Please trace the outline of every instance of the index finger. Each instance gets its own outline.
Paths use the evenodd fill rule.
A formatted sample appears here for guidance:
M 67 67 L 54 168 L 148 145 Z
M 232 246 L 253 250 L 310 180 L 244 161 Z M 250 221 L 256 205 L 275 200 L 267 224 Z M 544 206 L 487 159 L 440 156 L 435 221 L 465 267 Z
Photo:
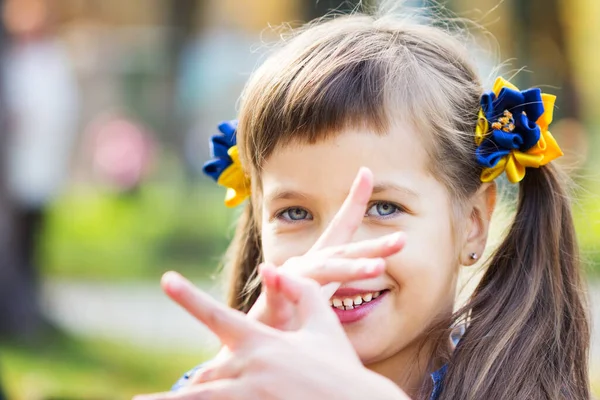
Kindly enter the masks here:
M 349 242 L 362 222 L 365 212 L 373 190 L 373 175 L 369 168 L 362 167 L 359 171 L 352 185 L 349 193 L 342 206 L 332 221 L 311 249 L 311 250 L 319 250 L 326 247 L 341 245 Z
M 240 312 L 232 309 L 220 303 L 207 294 L 198 289 L 190 282 L 179 274 L 171 271 L 164 274 L 161 281 L 162 288 L 168 296 L 201 322 L 217 335 L 223 344 L 232 349 L 240 346 L 246 342 L 260 334 L 265 332 L 260 326 Z

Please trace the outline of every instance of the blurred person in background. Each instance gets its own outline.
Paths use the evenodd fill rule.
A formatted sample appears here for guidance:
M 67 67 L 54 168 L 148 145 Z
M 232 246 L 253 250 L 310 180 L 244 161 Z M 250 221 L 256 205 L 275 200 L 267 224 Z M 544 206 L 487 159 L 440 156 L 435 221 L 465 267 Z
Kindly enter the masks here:
M 0 163 L 0 283 L 6 281 L 5 279 L 4 268 L 1 267 L 6 264 L 6 258 L 9 241 L 8 242 L 7 227 L 7 203 L 5 187 L 3 177 L 2 163 Z M 1 82 L 0 83 L 0 151 L 5 148 L 6 131 L 5 122 L 5 116 L 3 100 L 3 92 Z M 3 25 L 0 20 L 0 63 L 3 58 L 6 40 L 6 33 Z M 3 390 L 1 378 L 0 380 L 0 400 L 5 400 L 6 398 Z M 0 9 L 2 6 L 5 0 L 0 0 Z M 0 364 L 0 377 L 2 373 L 2 369 Z M 0 308 L 0 312 L 5 311 Z
M 77 109 L 77 87 L 66 51 L 53 31 L 53 24 L 49 0 L 6 0 L 2 6 L 2 18 L 10 39 L 10 44 L 6 47 L 2 63 L 2 85 L 4 89 L 8 129 L 2 156 L 4 177 L 11 216 L 9 224 L 10 248 L 12 255 L 0 269 L 12 269 L 13 273 L 3 289 L 2 304 L 1 333 L 10 335 L 29 336 L 36 333 L 41 325 L 42 319 L 36 299 L 37 272 L 35 262 L 38 241 L 46 208 L 59 193 L 66 180 L 72 148 L 76 135 L 78 114 Z

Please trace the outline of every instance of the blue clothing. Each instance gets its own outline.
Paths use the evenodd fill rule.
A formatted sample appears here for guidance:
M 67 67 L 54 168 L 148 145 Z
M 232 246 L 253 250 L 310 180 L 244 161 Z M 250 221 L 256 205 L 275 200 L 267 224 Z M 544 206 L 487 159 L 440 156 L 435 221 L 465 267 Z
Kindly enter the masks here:
M 433 388 L 430 400 L 437 400 L 442 392 L 443 386 L 443 382 L 448 366 L 444 365 L 439 369 L 430 374 L 433 382 Z M 195 367 L 183 375 L 174 385 L 171 390 L 175 391 L 183 387 L 193 374 L 201 368 L 202 364 Z
M 175 391 L 178 390 L 183 387 L 194 373 L 199 370 L 202 366 L 202 364 L 200 364 L 187 372 L 172 386 L 171 391 Z
M 433 389 L 429 400 L 437 400 L 442 392 L 443 387 L 443 383 L 448 367 L 447 363 L 439 369 L 431 374 L 431 376 L 433 383 Z

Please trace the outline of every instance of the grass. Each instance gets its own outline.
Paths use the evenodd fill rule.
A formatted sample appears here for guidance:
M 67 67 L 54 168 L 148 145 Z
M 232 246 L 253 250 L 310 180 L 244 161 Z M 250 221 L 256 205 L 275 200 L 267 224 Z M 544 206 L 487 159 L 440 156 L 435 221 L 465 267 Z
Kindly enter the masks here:
M 206 354 L 179 354 L 154 352 L 148 349 L 134 348 L 110 342 L 63 337 L 51 341 L 42 346 L 29 347 L 12 343 L 0 343 L 0 368 L 2 372 L 2 382 L 9 400 L 97 400 L 128 399 L 136 394 L 163 391 L 167 391 L 186 370 L 206 359 Z
M 151 183 L 144 186 L 136 193 L 121 194 L 82 187 L 75 188 L 58 200 L 49 211 L 38 260 L 44 274 L 74 279 L 119 280 L 156 279 L 162 272 L 172 269 L 178 270 L 191 277 L 204 277 L 214 271 L 228 243 L 234 213 L 222 205 L 224 191 L 212 186 L 198 185 L 187 187 L 171 183 Z

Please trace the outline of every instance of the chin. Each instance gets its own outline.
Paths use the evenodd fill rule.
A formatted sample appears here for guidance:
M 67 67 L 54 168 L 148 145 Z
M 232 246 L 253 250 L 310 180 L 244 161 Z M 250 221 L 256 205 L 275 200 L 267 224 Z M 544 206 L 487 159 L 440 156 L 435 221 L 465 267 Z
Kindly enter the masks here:
M 348 337 L 361 361 L 366 366 L 383 361 L 406 351 L 413 352 L 409 348 L 416 344 L 418 335 L 410 332 L 397 320 L 395 325 L 388 319 L 381 321 L 372 321 L 368 324 L 359 323 L 357 324 L 343 325 Z M 399 332 L 405 332 L 405 334 L 399 334 Z
M 365 329 L 357 329 L 359 326 L 351 326 L 353 327 L 344 326 L 349 339 L 363 364 L 366 365 L 380 361 L 391 356 L 394 352 L 390 351 L 391 348 L 395 347 L 389 340 L 389 338 L 382 334 L 384 332 L 377 332 L 377 328 L 372 327 L 365 327 Z M 381 327 L 385 329 L 383 325 L 378 325 Z

